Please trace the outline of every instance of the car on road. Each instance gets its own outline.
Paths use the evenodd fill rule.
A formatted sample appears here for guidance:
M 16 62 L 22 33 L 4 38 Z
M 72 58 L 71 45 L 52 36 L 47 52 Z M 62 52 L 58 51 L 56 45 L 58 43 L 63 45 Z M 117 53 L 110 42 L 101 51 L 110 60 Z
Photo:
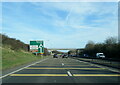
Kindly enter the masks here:
M 64 54 L 63 53 L 62 58 L 68 58 L 68 55 Z
M 59 55 L 55 54 L 54 53 L 53 58 L 58 58 L 58 56 Z
M 72 57 L 76 57 L 78 55 L 73 54 L 75 55 L 72 55 Z
M 96 57 L 99 58 L 105 58 L 105 55 L 102 53 L 96 53 Z

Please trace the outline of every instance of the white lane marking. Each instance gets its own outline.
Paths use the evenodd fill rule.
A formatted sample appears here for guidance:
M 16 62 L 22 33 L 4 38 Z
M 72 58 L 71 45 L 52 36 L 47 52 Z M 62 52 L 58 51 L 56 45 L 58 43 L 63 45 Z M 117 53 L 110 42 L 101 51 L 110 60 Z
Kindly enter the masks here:
M 119 70 L 115 70 L 107 68 L 109 70 L 115 72 L 120 73 L 120 71 Z
M 64 63 L 62 63 L 62 66 L 64 66 Z
M 105 68 L 108 70 L 115 72 L 116 72 L 120 73 L 120 71 L 118 70 L 111 69 L 108 67 L 104 67 Z M 98 67 L 103 68 L 103 67 L 103 66 L 92 64 L 90 65 Z
M 69 72 L 71 71 L 67 71 L 68 75 L 71 76 L 73 75 Z
M 53 81 L 56 83 L 56 80 Z
M 0 75 L 0 79 L 10 75 L 11 74 L 12 74 L 19 71 L 24 69 L 28 67 L 36 64 L 44 61 L 48 59 L 49 58 L 45 59 L 44 59 L 34 63 L 24 67 L 17 70 L 9 73 L 5 75 L 1 76 Z

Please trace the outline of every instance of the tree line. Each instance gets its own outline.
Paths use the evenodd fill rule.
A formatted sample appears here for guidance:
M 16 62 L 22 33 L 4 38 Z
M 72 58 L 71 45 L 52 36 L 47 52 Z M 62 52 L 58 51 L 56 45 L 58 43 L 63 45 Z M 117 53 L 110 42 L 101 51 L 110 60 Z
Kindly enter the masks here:
M 120 42 L 119 44 L 116 37 L 109 37 L 103 42 L 105 43 L 95 43 L 92 41 L 88 41 L 88 43 L 87 43 L 83 52 L 83 54 L 87 54 L 91 57 L 95 57 L 96 55 L 96 53 L 104 53 L 107 59 L 108 58 L 113 58 L 120 59 Z

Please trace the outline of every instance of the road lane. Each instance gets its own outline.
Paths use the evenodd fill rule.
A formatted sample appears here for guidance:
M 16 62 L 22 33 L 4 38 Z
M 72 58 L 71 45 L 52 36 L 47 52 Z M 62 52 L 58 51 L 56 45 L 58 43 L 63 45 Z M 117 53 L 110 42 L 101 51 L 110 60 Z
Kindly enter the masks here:
M 94 66 L 93 65 L 89 63 L 85 63 L 74 59 L 68 58 L 50 58 L 42 62 L 38 63 L 35 64 L 26 68 L 15 73 L 11 74 L 3 79 L 3 83 L 117 83 L 119 82 L 119 78 L 120 74 L 116 72 L 113 72 L 105 68 L 98 67 Z
M 73 78 L 76 83 L 119 83 L 119 78 L 118 78 L 120 75 L 117 74 L 119 73 L 111 71 L 105 68 L 98 67 L 102 69 L 103 70 L 94 69 L 90 70 L 92 69 L 70 69 L 68 70 L 73 74 Z M 95 66 L 94 65 L 89 63 L 76 60 L 72 59 L 77 62 L 70 63 L 71 67 L 71 68 L 76 67 L 71 65 L 71 64 L 78 65 L 76 64 L 81 65 L 88 65 L 90 66 L 85 66 L 83 67 L 85 68 L 96 68 L 94 67 L 99 68 Z M 63 60 L 64 63 L 67 61 Z M 77 68 L 81 68 L 79 67 L 84 68 L 82 67 L 80 66 Z M 66 67 L 68 66 L 63 66 Z M 67 62 L 66 64 L 68 64 Z

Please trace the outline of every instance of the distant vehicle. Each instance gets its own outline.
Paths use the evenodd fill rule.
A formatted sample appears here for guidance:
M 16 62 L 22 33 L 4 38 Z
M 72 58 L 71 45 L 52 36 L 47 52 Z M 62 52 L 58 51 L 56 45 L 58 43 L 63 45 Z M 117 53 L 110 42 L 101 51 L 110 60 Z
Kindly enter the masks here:
M 96 57 L 99 58 L 105 58 L 105 55 L 102 53 L 96 53 Z
M 69 54 L 68 57 L 72 57 L 73 56 Z
M 76 57 L 78 55 L 73 54 L 75 55 L 72 55 L 72 57 Z
M 86 54 L 82 55 L 85 57 L 90 57 Z
M 62 58 L 68 58 L 68 55 L 64 54 L 63 53 Z
M 63 57 L 64 55 L 65 54 L 61 54 L 60 57 Z
M 53 58 L 58 58 L 58 56 L 59 55 L 55 54 L 54 53 Z

